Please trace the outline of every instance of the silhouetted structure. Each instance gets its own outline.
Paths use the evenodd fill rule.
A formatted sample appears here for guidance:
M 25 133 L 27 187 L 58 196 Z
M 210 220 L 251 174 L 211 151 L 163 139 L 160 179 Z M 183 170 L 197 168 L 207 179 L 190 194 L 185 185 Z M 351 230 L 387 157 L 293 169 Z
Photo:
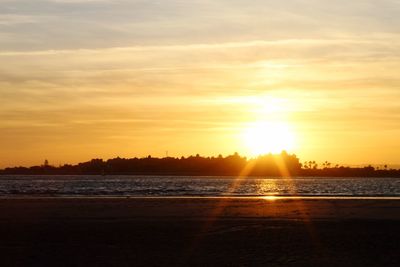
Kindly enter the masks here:
M 216 175 L 223 176 L 299 176 L 322 177 L 400 177 L 400 170 L 388 169 L 387 166 L 383 169 L 376 169 L 370 166 L 359 168 L 354 168 L 339 166 L 331 167 L 331 163 L 327 162 L 322 163 L 323 168 L 319 170 L 318 165 L 315 161 L 307 161 L 302 165 L 296 155 L 283 152 L 275 155 L 271 154 L 264 155 L 254 159 L 248 159 L 239 155 L 238 153 L 224 157 L 220 155 L 217 157 L 202 157 L 199 155 L 187 157 L 175 158 L 171 157 L 159 158 L 155 158 L 150 156 L 143 158 L 116 158 L 105 161 L 101 159 L 93 159 L 90 161 L 73 165 L 66 164 L 60 167 L 56 167 L 46 164 L 40 166 L 7 168 L 0 171 L 2 175 L 71 175 L 119 175 L 124 174 L 147 175 L 183 175 L 206 176 Z

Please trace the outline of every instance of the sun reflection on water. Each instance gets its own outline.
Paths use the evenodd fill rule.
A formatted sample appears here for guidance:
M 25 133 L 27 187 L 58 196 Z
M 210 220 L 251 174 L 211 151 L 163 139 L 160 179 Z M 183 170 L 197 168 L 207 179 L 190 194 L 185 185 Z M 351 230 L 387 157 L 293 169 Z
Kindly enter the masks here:
M 259 195 L 263 195 L 268 194 L 268 196 L 272 195 L 277 195 L 279 191 L 278 190 L 278 185 L 276 179 L 260 179 L 257 185 L 257 190 L 256 194 Z
M 271 196 L 263 196 L 262 199 L 269 201 L 274 201 L 278 199 L 278 197 L 273 195 L 269 195 Z

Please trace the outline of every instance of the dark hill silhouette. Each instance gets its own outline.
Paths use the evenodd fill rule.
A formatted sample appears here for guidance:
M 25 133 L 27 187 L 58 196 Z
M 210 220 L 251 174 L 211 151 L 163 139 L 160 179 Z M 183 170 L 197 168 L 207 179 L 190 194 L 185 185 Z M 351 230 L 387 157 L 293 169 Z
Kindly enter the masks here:
M 128 174 L 145 175 L 184 175 L 205 176 L 209 175 L 232 176 L 309 176 L 316 177 L 320 176 L 329 177 L 400 177 L 400 170 L 386 169 L 379 170 L 369 166 L 361 168 L 354 168 L 339 166 L 331 167 L 330 163 L 326 162 L 322 164 L 322 168 L 318 168 L 318 164 L 314 161 L 309 161 L 302 164 L 295 154 L 289 154 L 284 151 L 279 154 L 269 154 L 260 156 L 254 159 L 249 159 L 241 156 L 237 153 L 225 157 L 221 156 L 215 157 L 203 157 L 199 155 L 187 157 L 175 158 L 171 157 L 159 158 L 155 158 L 150 156 L 143 158 L 115 158 L 104 161 L 103 159 L 93 159 L 90 161 L 72 165 L 67 164 L 57 167 L 49 165 L 47 160 L 40 166 L 7 168 L 0 170 L 0 174 L 5 175 L 106 175 Z

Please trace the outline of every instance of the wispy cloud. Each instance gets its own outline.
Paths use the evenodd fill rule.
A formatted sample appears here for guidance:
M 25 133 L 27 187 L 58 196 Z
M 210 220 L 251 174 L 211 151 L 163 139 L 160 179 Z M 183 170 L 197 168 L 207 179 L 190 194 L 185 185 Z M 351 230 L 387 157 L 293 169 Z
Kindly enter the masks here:
M 8 26 L 22 24 L 26 24 L 39 23 L 40 21 L 37 16 L 22 15 L 8 14 L 0 14 L 0 26 Z
M 399 5 L 396 1 L 384 0 L 377 2 L 372 0 L 338 1 L 278 1 L 252 1 L 251 6 L 246 0 L 200 0 L 181 1 L 177 0 L 151 1 L 136 1 L 120 0 L 98 1 L 71 0 L 60 1 L 38 0 L 34 2 L 28 0 L 6 1 L 0 8 L 0 14 L 16 16 L 46 16 L 52 18 L 30 26 L 22 25 L 1 30 L 16 33 L 14 43 L 0 44 L 3 50 L 31 50 L 91 48 L 140 45 L 207 43 L 221 43 L 254 40 L 267 40 L 358 37 L 386 33 L 397 33 L 400 20 L 397 15 L 400 10 Z M 26 39 L 37 39 L 40 43 L 24 45 Z

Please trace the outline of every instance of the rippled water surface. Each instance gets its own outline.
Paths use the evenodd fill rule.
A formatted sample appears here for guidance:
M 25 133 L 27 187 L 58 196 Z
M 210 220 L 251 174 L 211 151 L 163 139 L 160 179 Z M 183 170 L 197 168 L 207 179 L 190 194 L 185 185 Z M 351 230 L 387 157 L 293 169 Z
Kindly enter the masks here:
M 400 196 L 400 178 L 298 178 L 294 179 L 272 178 L 248 178 L 239 180 L 233 177 L 187 177 L 155 176 L 0 176 L 0 196 L 30 195 L 47 196 L 166 196 L 259 196 L 270 195 L 293 196 L 374 196 Z

